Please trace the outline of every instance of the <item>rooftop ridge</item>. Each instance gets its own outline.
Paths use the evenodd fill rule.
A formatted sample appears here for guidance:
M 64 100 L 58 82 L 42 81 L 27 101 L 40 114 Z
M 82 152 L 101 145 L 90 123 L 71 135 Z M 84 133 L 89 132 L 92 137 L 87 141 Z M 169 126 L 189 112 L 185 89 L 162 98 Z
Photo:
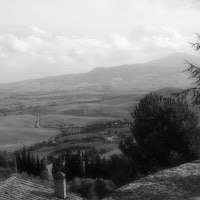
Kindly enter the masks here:
M 0 185 L 0 200 L 47 200 L 58 200 L 60 199 L 56 197 L 54 191 L 54 189 L 44 186 L 40 184 L 34 183 L 30 181 L 25 180 L 21 178 L 19 178 L 15 175 L 13 175 L 13 176 L 9 178 L 2 182 L 2 185 Z M 67 198 L 66 196 L 65 200 L 82 200 L 84 199 L 80 197 L 70 193 L 67 193 Z
M 43 188 L 47 189 L 51 191 L 53 191 L 55 190 L 51 188 L 43 185 L 39 184 L 29 181 L 25 180 L 21 178 L 19 178 L 17 177 L 16 181 L 22 182 L 29 185 L 30 186 L 34 186 L 39 188 Z
M 13 181 L 16 177 L 16 175 L 13 175 L 7 179 L 6 180 L 1 182 L 0 185 L 0 189 L 1 189 L 9 183 Z

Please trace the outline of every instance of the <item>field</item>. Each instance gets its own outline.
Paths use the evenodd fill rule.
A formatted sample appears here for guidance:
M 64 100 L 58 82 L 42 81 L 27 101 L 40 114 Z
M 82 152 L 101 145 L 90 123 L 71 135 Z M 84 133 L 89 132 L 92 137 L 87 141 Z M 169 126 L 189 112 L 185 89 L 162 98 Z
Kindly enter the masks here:
M 54 136 L 58 134 L 59 132 L 55 130 L 44 129 L 30 128 L 22 128 L 4 127 L 0 127 L 0 138 L 1 136 L 0 145 L 0 151 L 7 150 L 7 151 L 11 151 L 16 150 L 22 147 L 23 147 L 23 145 L 29 146 L 40 141 L 42 141 L 46 140 L 52 136 Z
M 100 153 L 101 157 L 108 159 L 110 155 L 122 153 L 118 148 L 119 142 L 126 137 L 131 135 L 129 126 L 125 126 L 108 127 L 103 130 L 91 130 L 88 132 L 82 133 L 81 131 L 88 126 L 101 123 L 112 122 L 119 120 L 128 123 L 132 122 L 131 111 L 133 111 L 138 102 L 144 95 L 140 94 L 71 94 L 63 92 L 54 92 L 52 93 L 31 93 L 23 94 L 1 95 L 0 100 L 0 151 L 6 150 L 11 151 L 19 149 L 24 145 L 31 146 L 39 142 L 51 140 L 53 137 L 54 145 L 52 146 L 45 145 L 35 149 L 32 153 L 41 157 L 44 156 L 52 155 L 56 156 L 68 149 L 75 151 L 79 149 L 84 152 L 86 150 L 96 149 Z M 166 88 L 157 92 L 165 96 L 174 96 L 180 89 Z M 195 107 L 190 108 L 195 111 Z
M 35 143 L 49 140 L 52 136 L 54 137 L 59 134 L 63 128 L 69 132 L 76 133 L 76 135 L 66 136 L 60 139 L 61 144 L 56 147 L 57 148 L 48 147 L 37 150 L 39 154 L 43 154 L 47 155 L 52 152 L 57 151 L 61 151 L 67 148 L 80 148 L 85 149 L 95 147 L 100 150 L 104 148 L 108 151 L 113 150 L 118 146 L 117 143 L 107 144 L 101 140 L 95 139 L 87 143 L 85 139 L 91 136 L 97 136 L 97 133 L 93 132 L 86 134 L 78 134 L 82 128 L 92 124 L 103 123 L 110 121 L 120 120 L 130 121 L 131 119 L 130 111 L 133 110 L 141 96 L 142 95 L 130 94 L 69 94 L 65 92 L 50 92 L 48 93 L 34 93 L 12 94 L 1 94 L 0 101 L 0 150 L 14 151 L 20 148 L 24 145 L 29 146 Z M 106 139 L 108 130 L 107 130 L 100 134 Z M 63 141 L 71 141 L 67 142 L 63 143 Z M 38 117 L 38 122 L 36 122 Z
M 45 129 L 41 129 L 35 128 L 36 116 L 30 115 L 8 115 L 6 116 L 1 116 L 0 119 L 0 151 L 5 150 L 12 151 L 20 148 L 24 145 L 29 146 L 40 141 L 43 141 L 52 136 L 54 136 L 59 133 L 58 131 L 54 130 Z
M 35 149 L 33 153 L 40 156 L 57 155 L 69 148 L 74 151 L 78 149 L 82 151 L 94 148 L 100 152 L 101 156 L 107 158 L 113 154 L 120 154 L 118 147 L 120 141 L 125 137 L 130 135 L 130 127 L 115 127 L 107 128 L 104 130 L 92 130 L 86 133 L 81 133 L 81 130 L 87 126 L 101 123 L 112 122 L 118 120 L 129 123 L 132 122 L 131 111 L 133 111 L 135 106 L 144 95 L 140 94 L 85 94 L 71 94 L 64 92 L 54 92 L 50 93 L 43 93 L 9 94 L 2 94 L 0 98 L 0 150 L 12 151 L 21 148 L 23 145 L 30 146 L 38 142 L 47 141 L 55 137 L 54 146 L 43 146 L 38 149 Z M 170 96 L 180 90 L 170 88 L 170 89 L 165 88 L 165 89 L 157 91 L 161 94 Z M 190 107 L 194 110 L 196 108 Z
M 1 116 L 0 119 L 0 128 L 4 127 L 21 128 L 34 128 L 35 126 L 36 117 L 32 115 L 10 115 L 6 116 Z
M 41 119 L 40 125 L 41 124 L 43 126 L 47 125 L 45 126 L 51 125 L 53 126 L 65 124 L 67 125 L 72 124 L 76 127 L 83 127 L 91 124 L 103 122 L 110 121 L 117 119 L 119 118 L 103 117 L 84 117 L 86 116 L 81 117 L 77 116 L 59 115 L 55 115 L 51 114 L 52 115 L 42 115 L 40 119 Z

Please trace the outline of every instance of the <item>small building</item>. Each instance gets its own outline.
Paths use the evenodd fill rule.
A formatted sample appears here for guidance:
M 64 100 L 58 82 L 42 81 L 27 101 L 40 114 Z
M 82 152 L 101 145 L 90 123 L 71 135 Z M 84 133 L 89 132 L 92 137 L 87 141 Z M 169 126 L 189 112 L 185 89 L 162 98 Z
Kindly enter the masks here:
M 55 196 L 62 199 L 65 199 L 67 195 L 66 190 L 66 183 L 65 174 L 61 172 L 57 172 L 54 176 L 53 179 L 54 177 L 54 184 L 55 192 Z

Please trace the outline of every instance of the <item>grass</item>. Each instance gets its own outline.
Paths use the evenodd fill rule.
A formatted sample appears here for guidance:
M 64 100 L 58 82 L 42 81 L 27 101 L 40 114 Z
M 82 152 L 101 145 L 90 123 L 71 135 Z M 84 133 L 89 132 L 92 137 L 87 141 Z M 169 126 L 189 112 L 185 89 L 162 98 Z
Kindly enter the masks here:
M 7 115 L 9 116 L 4 116 L 0 117 L 0 127 L 5 127 L 22 128 L 34 128 L 36 119 L 36 117 L 32 115 Z
M 6 150 L 8 151 L 12 151 L 20 148 L 23 147 L 24 143 L 27 146 L 29 146 L 33 144 L 39 142 L 37 141 L 42 141 L 46 140 L 52 136 L 54 136 L 58 134 L 59 132 L 55 130 L 46 129 L 30 128 L 2 127 L 0 127 L 0 132 L 1 134 L 0 139 L 1 137 L 0 144 L 0 150 L 2 151 Z
M 74 124 L 74 126 L 82 127 L 85 126 L 95 123 L 99 122 L 103 122 L 115 120 L 117 118 L 105 117 L 85 117 L 75 116 L 61 115 L 55 114 L 57 115 L 52 114 L 50 115 L 41 115 L 41 117 L 40 121 L 41 125 L 58 125 L 65 124 L 69 125 L 70 124 Z
M 0 108 L 10 109 L 7 112 L 7 116 L 0 117 L 0 150 L 9 150 L 9 151 L 17 149 L 25 144 L 28 146 L 39 141 L 47 140 L 52 136 L 54 136 L 60 132 L 48 129 L 39 129 L 35 128 L 36 116 L 31 114 L 34 113 L 40 115 L 40 126 L 47 125 L 56 126 L 65 124 L 67 125 L 72 124 L 76 127 L 82 127 L 96 123 L 111 121 L 116 120 L 131 119 L 130 112 L 139 99 L 139 95 L 127 94 L 84 94 L 71 94 L 63 92 L 52 92 L 47 93 L 35 93 L 13 94 L 5 94 L 0 96 Z M 74 135 L 59 139 L 63 141 L 67 138 L 71 142 L 64 144 L 65 149 L 68 145 L 72 148 L 79 146 L 83 148 L 91 148 L 94 146 L 99 149 L 106 147 L 107 150 L 113 150 L 117 144 L 112 144 L 112 149 L 110 144 L 103 144 L 102 140 L 97 141 L 93 140 L 89 143 L 80 141 L 81 139 L 89 136 L 93 136 L 97 133 L 91 133 L 88 135 Z M 48 149 L 42 149 L 37 153 L 46 155 L 54 150 L 46 148 Z M 80 132 L 80 128 L 75 128 L 71 127 L 68 131 L 71 132 Z M 106 137 L 107 132 L 100 133 Z M 24 115 L 16 115 L 21 113 Z M 114 129 L 110 131 L 114 132 Z
M 75 134 L 67 136 L 65 136 L 61 138 L 57 139 L 61 142 L 62 142 L 66 140 L 72 141 L 76 140 L 80 140 L 84 138 L 91 137 L 95 135 L 96 135 L 98 134 L 91 133 L 88 133 L 84 134 Z

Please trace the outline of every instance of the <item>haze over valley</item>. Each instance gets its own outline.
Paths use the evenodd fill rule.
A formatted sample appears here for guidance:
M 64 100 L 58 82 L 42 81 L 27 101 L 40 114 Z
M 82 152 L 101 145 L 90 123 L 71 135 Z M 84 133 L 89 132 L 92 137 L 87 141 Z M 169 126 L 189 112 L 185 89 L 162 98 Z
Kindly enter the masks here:
M 132 121 L 131 112 L 140 99 L 145 94 L 154 91 L 164 92 L 165 95 L 175 94 L 191 86 L 192 80 L 188 79 L 190 75 L 186 72 L 182 72 L 187 68 L 186 60 L 196 65 L 200 65 L 200 61 L 199 57 L 188 54 L 180 53 L 176 53 L 163 58 L 142 64 L 123 65 L 105 68 L 101 67 L 95 68 L 87 73 L 63 75 L 12 83 L 4 84 L 0 84 L 0 116 L 1 144 L 0 149 L 5 150 L 13 150 L 19 148 L 25 144 L 29 146 L 36 142 L 46 140 L 57 135 L 59 131 L 65 129 L 69 132 L 80 132 L 83 127 L 94 124 L 120 120 L 128 123 Z M 130 129 L 122 127 L 121 132 L 130 133 Z M 114 150 L 117 146 L 112 144 L 113 147 L 109 147 L 108 151 Z M 103 148 L 101 142 L 97 145 L 101 149 Z M 103 131 L 104 137 L 107 138 L 105 130 Z M 90 148 L 93 144 L 86 143 Z M 84 142 L 78 145 L 85 145 Z M 80 135 L 79 141 L 83 136 Z M 70 144 L 62 144 L 65 146 Z
M 165 87 L 169 87 L 186 88 L 193 82 L 188 79 L 190 74 L 182 72 L 187 69 L 188 65 L 187 66 L 186 60 L 191 63 L 195 65 L 199 66 L 200 62 L 199 56 L 192 55 L 183 53 L 175 53 L 163 58 L 142 64 L 135 64 L 123 65 L 111 67 L 98 67 L 86 73 L 74 74 L 70 74 L 59 76 L 54 76 L 38 79 L 28 80 L 24 81 L 5 84 L 0 84 L 0 92 L 5 94 L 30 92 L 66 92 L 89 93 L 93 92 L 102 93 L 145 93 L 149 91 L 153 91 Z

